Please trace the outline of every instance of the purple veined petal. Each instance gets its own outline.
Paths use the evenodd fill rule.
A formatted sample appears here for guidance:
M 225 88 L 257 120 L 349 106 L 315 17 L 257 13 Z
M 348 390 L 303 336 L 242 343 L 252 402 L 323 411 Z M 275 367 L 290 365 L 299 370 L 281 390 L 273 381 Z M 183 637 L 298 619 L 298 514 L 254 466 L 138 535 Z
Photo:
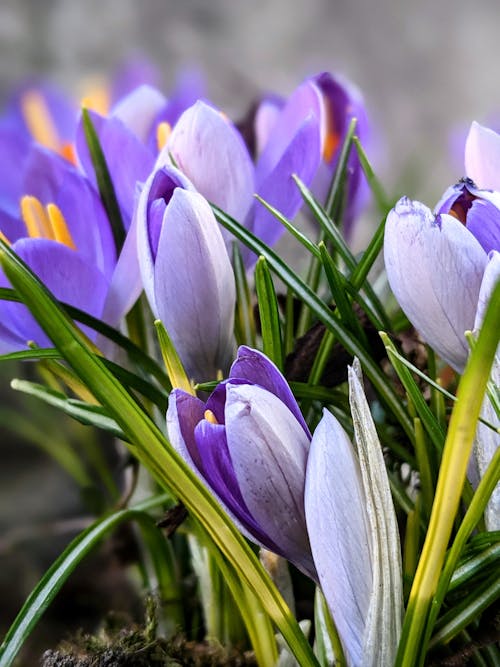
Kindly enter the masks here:
M 369 607 L 373 574 L 370 556 L 370 541 L 360 469 L 352 445 L 340 424 L 332 414 L 325 410 L 323 416 L 313 435 L 307 465 L 305 492 L 305 513 L 311 548 L 320 584 L 331 612 L 342 642 L 348 665 L 362 665 L 364 631 Z
M 45 239 L 34 239 L 28 238 L 17 241 L 12 248 L 54 295 L 58 300 L 78 308 L 97 318 L 101 317 L 108 286 L 106 278 L 96 267 L 85 260 L 80 254 L 60 243 Z M 5 320 L 11 330 L 26 342 L 33 339 L 40 347 L 51 346 L 50 341 L 24 305 L 9 302 L 3 309 Z M 94 331 L 86 327 L 81 327 L 93 341 L 96 336 Z
M 300 131 L 304 124 L 312 115 L 319 125 L 321 117 L 321 93 L 311 80 L 307 80 L 294 91 L 285 104 L 262 152 L 255 167 L 256 188 L 260 195 L 260 187 L 282 159 L 290 144 Z M 319 152 L 321 152 L 321 137 L 319 141 Z
M 446 362 L 459 371 L 463 370 L 469 352 L 464 332 L 472 328 L 476 311 L 480 286 L 487 260 L 486 254 L 472 234 L 456 219 L 448 215 L 434 217 L 429 209 L 422 204 L 402 198 L 388 215 L 385 232 L 384 255 L 387 274 L 390 286 L 405 313 L 424 338 Z
M 465 147 L 465 165 L 466 175 L 473 180 L 478 188 L 483 189 L 500 190 L 500 135 L 474 121 L 472 124 L 467 137 Z
M 144 288 L 153 313 L 157 316 L 158 310 L 156 305 L 154 285 L 154 268 L 163 217 L 166 207 L 176 187 L 194 190 L 193 186 L 183 174 L 170 165 L 155 169 L 146 182 L 139 195 L 135 215 L 137 223 L 137 249 L 140 269 Z M 160 204 L 153 204 L 157 199 Z
M 117 327 L 123 317 L 127 314 L 141 294 L 143 288 L 139 266 L 137 244 L 137 220 L 134 216 L 112 275 L 103 311 L 103 320 L 112 326 Z
M 181 390 L 174 388 L 169 397 L 169 403 L 167 413 L 167 429 L 169 439 L 173 447 L 182 457 L 199 478 L 204 483 L 231 518 L 241 532 L 250 539 L 259 543 L 264 547 L 264 543 L 273 544 L 272 540 L 262 532 L 250 514 L 239 494 L 239 510 L 235 514 L 230 507 L 210 484 L 210 480 L 206 479 L 201 456 L 198 445 L 204 450 L 205 458 L 205 465 L 210 471 L 217 455 L 218 439 L 215 443 L 215 448 L 205 441 L 203 432 L 198 432 L 198 443 L 195 437 L 195 431 L 198 424 L 203 421 L 206 407 L 203 402 Z M 225 481 L 221 477 L 220 482 L 225 489 Z M 227 455 L 227 444 L 224 449 Z M 231 477 L 234 481 L 234 472 Z M 245 517 L 243 522 L 239 519 Z M 264 539 L 260 542 L 259 537 Z
M 279 553 L 283 555 L 309 576 L 315 579 L 316 573 L 312 562 L 304 515 L 304 496 L 305 470 L 310 441 L 298 422 L 283 402 L 273 394 L 256 385 L 232 385 L 228 383 L 225 411 L 226 436 L 229 451 L 241 494 L 251 514 L 264 532 L 272 537 L 279 549 Z
M 202 466 L 200 456 L 194 434 L 196 425 L 203 419 L 206 407 L 204 403 L 199 399 L 179 389 L 175 389 L 170 393 L 167 414 L 167 430 L 169 439 L 173 447 L 184 459 L 192 469 L 201 475 Z
M 233 355 L 233 330 L 235 299 L 235 285 L 233 271 L 219 226 L 208 203 L 200 194 L 177 188 L 174 192 L 165 211 L 154 271 L 154 291 L 158 317 L 163 321 L 189 376 L 199 381 L 215 378 L 219 369 L 226 371 Z
M 210 487 L 226 510 L 237 524 L 239 529 L 252 540 L 271 549 L 278 549 L 270 536 L 264 532 L 250 512 L 242 496 L 234 470 L 226 439 L 225 426 L 221 424 L 213 424 L 202 418 L 195 429 L 195 436 L 201 459 L 201 471 Z
M 268 357 L 259 351 L 246 346 L 240 346 L 237 353 L 237 357 L 230 369 L 230 378 L 232 383 L 235 379 L 244 379 L 250 384 L 256 384 L 270 392 L 279 398 L 289 409 L 302 427 L 307 437 L 311 438 L 310 431 L 304 419 L 297 403 L 285 378 L 275 365 Z
M 243 219 L 251 204 L 254 190 L 253 165 L 250 156 L 241 136 L 232 123 L 224 118 L 219 111 L 199 101 L 183 113 L 176 124 L 159 160 L 163 160 L 171 153 L 179 169 L 188 177 L 199 192 L 209 201 L 215 204 L 237 220 Z
M 467 216 L 466 223 L 466 227 L 474 236 L 478 241 L 486 253 L 488 253 L 493 250 L 500 250 L 500 209 L 489 201 L 476 199 L 472 204 Z
M 261 197 L 280 211 L 285 217 L 293 218 L 301 206 L 303 202 L 299 189 L 291 176 L 296 173 L 304 183 L 309 184 L 312 180 L 320 163 L 321 156 L 320 145 L 320 130 L 318 120 L 315 116 L 310 115 L 302 124 L 291 140 L 278 162 L 264 180 L 257 183 L 257 192 Z M 269 245 L 273 245 L 284 231 L 283 225 L 259 202 L 255 200 L 251 213 L 251 227 L 254 234 Z
M 91 121 L 98 136 L 119 204 L 124 214 L 124 223 L 127 230 L 130 224 L 133 213 L 136 183 L 145 181 L 153 168 L 155 157 L 150 151 L 118 117 L 103 117 L 95 112 L 89 111 Z M 85 137 L 82 119 L 77 128 L 76 144 L 77 154 L 83 170 L 96 187 L 95 173 Z
M 111 110 L 110 117 L 116 118 L 124 124 L 142 144 L 146 145 L 153 127 L 156 123 L 157 116 L 167 103 L 165 96 L 158 90 L 149 85 L 140 85 L 119 101 Z
M 480 329 L 492 293 L 496 285 L 500 280 L 500 252 L 493 251 L 489 253 L 488 260 L 481 283 L 474 325 L 474 329 Z
M 156 120 L 160 122 L 164 121 L 169 123 L 173 128 L 183 112 L 193 105 L 199 100 L 204 100 L 206 96 L 206 84 L 205 79 L 200 71 L 195 68 L 187 68 L 180 71 L 177 76 L 174 85 L 169 94 L 168 100 Z

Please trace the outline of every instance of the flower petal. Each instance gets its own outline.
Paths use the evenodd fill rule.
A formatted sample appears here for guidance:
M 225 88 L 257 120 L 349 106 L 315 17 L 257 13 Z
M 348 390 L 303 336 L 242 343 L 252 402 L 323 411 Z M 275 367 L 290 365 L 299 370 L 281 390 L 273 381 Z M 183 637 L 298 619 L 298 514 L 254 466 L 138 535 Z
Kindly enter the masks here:
M 175 126 L 163 152 L 165 156 L 172 155 L 178 167 L 192 182 L 198 191 L 209 201 L 217 205 L 231 216 L 241 221 L 249 208 L 254 190 L 253 167 L 250 156 L 241 136 L 232 123 L 224 118 L 221 113 L 203 102 L 199 101 L 182 114 Z M 163 159 L 160 154 L 159 161 Z
M 482 126 L 478 123 L 474 121 L 472 124 L 467 137 L 465 147 L 465 165 L 466 175 L 473 180 L 478 188 L 483 189 L 500 190 L 500 135 L 488 128 Z
M 165 96 L 158 90 L 152 86 L 143 84 L 133 90 L 116 104 L 112 110 L 110 116 L 119 120 L 133 133 L 142 144 L 146 145 L 153 127 L 156 123 L 156 118 L 167 102 Z M 127 160 L 130 158 L 127 153 Z
M 200 194 L 177 188 L 174 192 L 165 211 L 154 271 L 154 291 L 158 317 L 163 321 L 189 376 L 201 381 L 215 378 L 219 369 L 226 371 L 233 355 L 233 332 L 235 297 L 234 274 L 218 224 L 209 205 Z
M 256 384 L 270 392 L 276 396 L 286 405 L 301 425 L 308 438 L 311 438 L 310 431 L 304 419 L 297 403 L 286 380 L 282 374 L 266 355 L 259 351 L 246 346 L 239 346 L 236 359 L 231 367 L 230 374 L 231 381 L 237 378 L 241 378 L 245 380 L 250 384 Z
M 101 316 L 108 285 L 104 276 L 94 265 L 89 263 L 79 254 L 61 243 L 49 240 L 28 238 L 19 240 L 13 245 L 13 249 L 55 296 L 59 300 L 74 306 L 98 318 Z M 50 341 L 23 304 L 4 302 L 2 306 L 2 322 L 25 343 L 21 346 L 26 348 L 26 341 L 33 340 L 40 347 L 52 346 Z M 96 335 L 94 331 L 86 327 L 81 327 L 93 341 Z
M 345 432 L 336 418 L 325 409 L 322 418 L 313 435 L 307 466 L 305 493 L 305 512 L 311 548 L 321 587 L 330 609 L 350 665 L 361 665 L 363 638 L 373 579 L 370 549 L 370 540 L 361 475 L 355 452 Z
M 229 451 L 242 496 L 250 512 L 265 533 L 271 536 L 279 548 L 279 552 L 310 576 L 315 577 L 306 529 L 303 502 L 306 463 L 309 446 L 309 440 L 295 418 L 285 405 L 273 394 L 255 385 L 232 385 L 228 383 L 225 412 L 226 434 Z
M 482 279 L 478 301 L 477 310 L 474 325 L 474 329 L 479 329 L 484 318 L 485 312 L 494 288 L 500 279 L 500 252 L 492 251 L 489 255 L 485 271 Z
M 456 219 L 448 215 L 442 215 L 435 218 L 426 206 L 403 197 L 389 214 L 386 222 L 384 252 L 386 269 L 390 286 L 405 313 L 427 342 L 451 365 L 459 371 L 463 370 L 468 354 L 468 346 L 463 333 L 473 327 L 480 286 L 487 260 L 486 254 L 472 234 Z

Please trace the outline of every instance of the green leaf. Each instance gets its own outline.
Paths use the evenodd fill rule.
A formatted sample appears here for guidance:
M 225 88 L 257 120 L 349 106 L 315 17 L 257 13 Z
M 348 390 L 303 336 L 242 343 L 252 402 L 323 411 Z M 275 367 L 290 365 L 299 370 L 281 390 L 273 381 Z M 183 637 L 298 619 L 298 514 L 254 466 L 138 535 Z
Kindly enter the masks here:
M 233 244 L 233 266 L 235 278 L 236 292 L 235 333 L 238 344 L 244 344 L 254 348 L 256 347 L 256 338 L 255 323 L 253 313 L 252 301 L 244 264 L 239 245 L 236 241 Z
M 10 383 L 13 389 L 35 397 L 50 405 L 56 407 L 82 424 L 92 426 L 108 432 L 112 435 L 125 441 L 128 439 L 114 420 L 108 416 L 106 410 L 100 406 L 89 404 L 83 401 L 66 397 L 63 393 L 61 393 L 37 383 L 19 379 L 15 379 Z
M 358 343 L 351 334 L 333 314 L 327 304 L 304 283 L 277 254 L 253 235 L 249 231 L 218 208 L 212 207 L 219 222 L 258 255 L 263 255 L 266 259 L 269 266 L 280 279 L 294 291 L 298 298 L 302 300 L 325 326 L 334 333 L 337 339 L 349 353 L 359 358 L 363 366 L 364 371 L 374 386 L 380 397 L 397 419 L 412 442 L 414 438 L 413 425 L 398 396 L 379 366 Z
M 169 497 L 165 493 L 143 502 L 132 508 L 119 511 L 96 522 L 75 538 L 48 570 L 31 593 L 6 635 L 0 649 L 0 667 L 10 667 L 24 642 L 72 572 L 82 560 L 102 539 L 108 533 L 122 523 L 133 520 L 137 521 L 143 531 L 150 533 L 153 529 L 159 533 L 154 522 L 146 512 L 151 509 L 165 503 Z
M 123 246 L 126 234 L 119 205 L 116 196 L 113 183 L 109 171 L 104 154 L 101 147 L 98 136 L 92 123 L 88 109 L 83 108 L 82 111 L 82 120 L 85 136 L 95 173 L 99 192 L 110 223 L 117 253 L 119 254 Z
M 381 184 L 377 178 L 358 137 L 356 135 L 353 140 L 362 168 L 370 188 L 375 198 L 378 208 L 385 216 L 392 206 L 392 205 L 389 201 Z
M 442 570 L 448 545 L 466 476 L 467 465 L 471 451 L 481 407 L 500 336 L 500 283 L 498 283 L 491 296 L 477 342 L 470 355 L 457 392 L 457 399 L 450 419 L 428 531 L 410 595 L 396 666 L 412 667 L 423 664 L 428 641 L 440 604 L 453 570 Z M 489 495 L 485 497 L 485 487 L 491 492 L 497 481 L 500 468 L 500 456 L 494 456 L 486 473 L 480 483 L 467 512 L 454 544 L 453 558 L 457 559 L 471 525 L 468 516 L 477 520 L 477 512 L 480 507 L 484 510 Z M 438 590 L 442 573 L 441 586 L 437 600 L 432 601 Z
M 283 370 L 283 356 L 278 302 L 271 275 L 266 261 L 264 257 L 259 257 L 255 270 L 255 282 L 261 326 L 261 331 L 263 346 L 263 351 L 277 366 L 281 370 Z
M 189 393 L 194 395 L 194 391 L 175 348 L 161 320 L 156 320 L 154 324 L 156 328 L 161 351 L 162 355 L 172 387 L 180 388 Z
M 343 198 L 343 191 L 345 187 L 346 173 L 347 163 L 358 119 L 352 118 L 349 125 L 343 144 L 341 148 L 334 176 L 331 183 L 327 196 L 325 204 L 325 209 L 331 217 L 338 220 L 339 215 Z
M 204 527 L 213 540 L 225 555 L 231 565 L 253 590 L 260 599 L 264 608 L 285 638 L 301 666 L 318 665 L 314 655 L 298 624 L 280 594 L 263 569 L 252 550 L 213 496 L 181 457 L 174 451 L 162 432 L 134 400 L 94 353 L 85 336 L 75 326 L 50 293 L 12 250 L 0 240 L 0 260 L 6 276 L 49 337 L 79 377 L 125 433 L 131 444 L 130 450 L 164 488 L 168 489 L 180 499 Z

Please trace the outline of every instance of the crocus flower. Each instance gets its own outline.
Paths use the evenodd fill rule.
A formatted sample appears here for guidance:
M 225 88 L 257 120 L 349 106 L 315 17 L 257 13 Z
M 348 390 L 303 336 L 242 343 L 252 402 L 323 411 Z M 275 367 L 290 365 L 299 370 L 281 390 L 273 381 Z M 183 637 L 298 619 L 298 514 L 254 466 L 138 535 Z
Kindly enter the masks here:
M 401 628 L 402 598 L 401 560 L 397 525 L 382 453 L 356 368 L 350 371 L 350 398 L 355 430 L 356 451 L 335 416 L 326 411 L 312 438 L 298 406 L 283 376 L 264 354 L 246 347 L 240 347 L 228 379 L 219 384 L 206 403 L 178 388 L 170 394 L 166 426 L 171 443 L 209 488 L 245 535 L 254 542 L 285 557 L 321 585 L 338 629 L 349 666 L 392 664 Z
M 218 110 L 200 100 L 183 113 L 176 124 L 164 149 L 165 154 L 161 159 L 165 162 L 169 154 L 173 157 L 177 166 L 186 174 L 200 193 L 248 228 L 266 243 L 273 244 L 283 231 L 282 226 L 267 209 L 252 197 L 255 192 L 291 219 L 296 214 L 302 203 L 300 193 L 292 178 L 294 172 L 307 184 L 311 183 L 321 160 L 321 135 L 319 115 L 320 99 L 319 92 L 312 82 L 308 81 L 299 87 L 280 111 L 278 120 L 255 164 L 241 135 L 234 124 Z M 228 244 L 231 236 L 223 231 Z
M 384 256 L 389 283 L 399 303 L 411 322 L 438 354 L 457 371 L 461 372 L 465 366 L 469 349 L 464 333 L 474 328 L 481 286 L 486 269 L 500 247 L 500 210 L 490 197 L 477 197 L 477 191 L 468 184 L 459 184 L 451 201 L 446 197 L 437 214 L 433 214 L 425 205 L 402 198 L 388 215 L 385 233 Z
M 317 91 L 317 102 L 313 108 L 319 119 L 321 132 L 321 160 L 311 186 L 314 193 L 320 202 L 325 203 L 329 187 L 339 160 L 340 152 L 352 119 L 357 118 L 356 133 L 366 151 L 370 141 L 370 129 L 364 101 L 360 91 L 350 82 L 338 76 L 334 76 L 328 72 L 324 72 L 310 78 L 307 82 Z M 368 189 L 356 151 L 352 150 L 348 158 L 345 185 L 345 207 L 342 220 L 344 234 L 348 240 L 352 233 L 353 223 L 367 199 Z M 261 154 L 283 120 L 279 117 L 286 103 L 277 96 L 266 95 L 256 108 L 254 126 L 255 136 L 252 140 L 256 148 L 257 155 Z
M 240 347 L 227 380 L 219 384 L 206 402 L 178 389 L 171 392 L 167 416 L 168 434 L 172 444 L 210 488 L 244 534 L 255 542 L 289 559 L 302 571 L 316 579 L 316 574 L 308 541 L 303 500 L 306 465 L 311 435 L 287 383 L 274 364 L 261 353 L 246 347 Z
M 25 194 L 21 199 L 20 209 L 15 215 L 0 207 L 0 227 L 3 237 L 54 294 L 59 299 L 115 326 L 131 306 L 137 295 L 133 295 L 127 282 L 116 277 L 124 272 L 123 261 L 118 261 L 109 222 L 100 200 L 92 186 L 74 167 L 51 151 L 32 144 L 25 158 L 22 182 Z M 0 305 L 1 314 L 0 347 L 5 352 L 24 348 L 31 339 L 39 346 L 50 345 L 49 341 L 23 305 L 2 301 Z M 3 274 L 0 278 L 3 287 L 9 285 Z M 89 335 L 95 339 L 95 332 L 88 331 Z
M 348 665 L 355 667 L 375 667 L 394 664 L 400 634 L 403 608 L 401 555 L 397 522 L 381 447 L 364 393 L 359 363 L 356 359 L 349 371 L 349 399 L 353 420 L 355 449 L 337 419 L 326 410 L 313 436 L 307 466 L 305 492 L 305 512 L 310 543 L 319 581 L 338 631 Z
M 155 316 L 162 320 L 190 377 L 202 381 L 215 378 L 219 370 L 226 371 L 233 353 L 233 330 L 235 299 L 235 283 L 231 265 L 219 227 L 208 203 L 193 187 L 184 175 L 173 167 L 165 166 L 154 171 L 145 184 L 139 199 L 136 218 L 137 223 L 139 260 L 145 292 Z

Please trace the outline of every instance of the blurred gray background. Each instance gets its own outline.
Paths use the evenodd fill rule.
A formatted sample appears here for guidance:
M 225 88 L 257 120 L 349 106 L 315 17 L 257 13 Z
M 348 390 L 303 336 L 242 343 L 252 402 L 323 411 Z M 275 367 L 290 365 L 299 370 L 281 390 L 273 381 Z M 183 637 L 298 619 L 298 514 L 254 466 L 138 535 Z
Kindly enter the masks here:
M 305 76 L 325 68 L 343 73 L 361 87 L 380 135 L 382 174 L 398 195 L 404 187 L 408 195 L 434 202 L 448 184 L 461 175 L 459 165 L 450 166 L 448 144 L 451 127 L 466 127 L 472 119 L 483 120 L 500 112 L 500 87 L 498 80 L 500 4 L 494 0 L 476 2 L 381 0 L 180 0 L 0 0 L 0 95 L 17 79 L 35 71 L 46 73 L 62 85 L 75 89 L 79 79 L 102 71 L 108 72 L 127 55 L 136 52 L 146 55 L 161 66 L 167 91 L 179 65 L 200 66 L 208 79 L 211 98 L 232 113 L 242 112 L 254 94 L 266 88 L 288 93 Z
M 325 69 L 341 73 L 361 87 L 377 133 L 377 168 L 391 196 L 405 194 L 433 205 L 447 186 L 463 175 L 460 160 L 451 158 L 450 145 L 452 132 L 464 132 L 472 120 L 500 119 L 499 54 L 500 3 L 494 0 L 473 3 L 397 0 L 306 0 L 61 0 L 0 0 L 0 102 L 15 82 L 33 73 L 44 74 L 76 94 L 80 80 L 102 73 L 107 74 L 133 53 L 148 57 L 161 68 L 165 92 L 180 66 L 200 67 L 207 80 L 209 96 L 233 117 L 241 116 L 256 94 L 268 89 L 288 94 L 304 77 Z M 69 537 L 59 520 L 81 515 L 81 502 L 73 481 L 39 449 L 15 439 L 0 415 L 0 441 L 2 448 L 0 470 L 0 595 L 4 612 L 0 628 L 11 622 L 22 601 L 42 573 Z M 35 403 L 16 403 L 8 383 L 17 368 L 0 366 L 0 396 L 29 422 Z M 38 647 L 54 645 L 69 621 L 64 608 L 53 636 L 42 629 Z M 59 415 L 52 412 L 56 429 L 62 421 Z M 72 438 L 72 425 L 63 426 Z M 29 656 L 25 664 L 36 664 Z

